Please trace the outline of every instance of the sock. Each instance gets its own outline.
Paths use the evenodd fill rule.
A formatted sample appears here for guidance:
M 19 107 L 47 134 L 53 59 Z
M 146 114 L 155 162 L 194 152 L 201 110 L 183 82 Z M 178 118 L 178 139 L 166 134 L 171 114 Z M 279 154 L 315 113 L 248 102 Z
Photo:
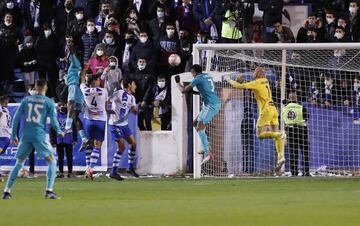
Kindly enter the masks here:
M 198 134 L 200 138 L 201 142 L 203 146 L 205 156 L 206 155 L 208 155 L 208 151 L 209 147 L 207 135 L 205 131 L 205 129 L 198 131 Z
M 275 140 L 274 138 L 275 144 L 275 146 L 277 154 L 277 159 L 278 161 L 283 158 L 283 143 L 284 141 L 280 138 L 276 138 Z
M 116 152 L 115 153 L 113 159 L 113 165 L 112 169 L 111 174 L 116 174 L 117 172 L 118 167 L 120 166 L 120 162 L 122 157 L 122 154 L 118 151 Z
M 92 150 L 91 149 L 87 149 L 85 152 L 86 160 L 86 167 L 89 167 L 90 166 L 90 162 Z
M 6 192 L 10 192 L 13 185 L 20 170 L 24 165 L 24 162 L 19 162 L 21 161 L 17 160 L 15 165 L 10 174 L 7 181 L 6 187 L 4 191 Z
M 65 130 L 68 130 L 72 128 L 73 119 L 71 117 L 67 117 L 66 119 Z
M 81 138 L 82 141 L 86 141 L 87 139 L 85 132 L 85 130 L 79 130 L 79 134 Z
M 136 154 L 136 149 L 132 148 L 131 147 L 128 151 L 128 169 L 133 169 L 133 166 Z
M 280 138 L 282 137 L 282 133 L 281 132 L 265 131 L 267 132 L 262 132 L 259 136 L 260 139 L 274 138 L 275 139 Z
M 53 189 L 54 184 L 56 175 L 56 161 L 54 158 L 52 161 L 48 162 L 47 161 L 48 165 L 47 175 L 46 173 L 47 178 L 46 191 L 52 191 Z
M 100 149 L 96 147 L 94 147 L 92 153 L 91 152 L 90 163 L 90 168 L 92 168 L 93 169 L 97 163 L 100 155 Z

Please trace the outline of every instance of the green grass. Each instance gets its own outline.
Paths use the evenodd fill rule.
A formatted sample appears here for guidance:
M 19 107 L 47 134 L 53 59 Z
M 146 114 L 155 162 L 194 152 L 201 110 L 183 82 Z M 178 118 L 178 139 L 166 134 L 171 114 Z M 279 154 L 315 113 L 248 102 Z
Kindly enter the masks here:
M 353 225 L 360 225 L 360 178 L 344 179 L 329 178 L 295 179 L 248 179 L 226 180 L 191 180 L 174 179 L 128 180 L 119 182 L 103 178 L 93 182 L 82 179 L 64 179 L 56 181 L 56 189 L 62 200 L 44 200 L 42 195 L 45 183 L 44 178 L 34 180 L 20 179 L 16 182 L 13 192 L 13 199 L 6 201 L 0 200 L 0 225 L 7 226 L 25 226 L 59 225 L 64 226 L 97 225 L 101 226 L 124 225 L 164 225 L 169 226 L 202 225 L 206 226 L 217 225 L 221 226 L 238 225 L 250 226 L 255 225 L 277 226 L 304 225 L 348 226 Z

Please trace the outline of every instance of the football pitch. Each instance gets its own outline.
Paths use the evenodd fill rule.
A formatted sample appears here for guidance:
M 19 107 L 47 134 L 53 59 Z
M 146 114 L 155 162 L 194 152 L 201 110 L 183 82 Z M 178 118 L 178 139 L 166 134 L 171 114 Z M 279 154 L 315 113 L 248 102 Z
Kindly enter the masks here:
M 360 178 L 298 178 L 246 179 L 216 180 L 204 179 L 200 180 L 186 179 L 130 179 L 120 182 L 103 178 L 93 181 L 82 179 L 58 179 L 55 185 L 57 193 L 61 196 L 61 200 L 44 200 L 43 193 L 46 178 L 36 179 L 18 179 L 12 192 L 13 200 L 0 200 L 0 225 L 9 226 L 40 226 L 59 225 L 63 226 L 98 225 L 102 226 L 123 225 L 164 225 L 168 226 L 177 225 L 182 226 L 191 225 L 218 226 L 239 225 L 250 226 L 254 225 L 279 226 L 299 225 L 304 226 L 312 225 L 341 226 L 360 225 Z M 1 189 L 6 185 L 0 182 Z

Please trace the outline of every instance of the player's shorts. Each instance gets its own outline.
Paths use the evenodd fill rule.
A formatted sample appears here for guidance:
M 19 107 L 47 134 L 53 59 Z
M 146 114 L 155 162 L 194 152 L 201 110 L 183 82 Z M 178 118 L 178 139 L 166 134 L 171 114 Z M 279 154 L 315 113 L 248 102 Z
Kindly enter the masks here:
M 84 128 L 88 139 L 92 139 L 98 141 L 104 141 L 106 121 L 96 120 L 84 119 Z
M 214 105 L 203 105 L 201 110 L 197 118 L 198 121 L 204 123 L 202 124 L 207 124 L 214 118 L 216 114 L 218 114 L 221 108 L 221 103 Z
M 10 139 L 7 137 L 0 137 L 0 149 L 2 149 L 2 152 L 0 154 L 3 154 L 9 146 L 10 144 Z
M 116 141 L 120 140 L 121 139 L 125 139 L 131 136 L 132 134 L 132 132 L 129 126 L 129 125 L 122 126 L 110 125 L 109 124 L 109 129 L 113 140 Z
M 81 111 L 82 109 L 84 100 L 82 92 L 79 86 L 77 85 L 69 85 L 68 88 L 68 104 L 70 101 L 74 101 L 76 105 L 76 110 Z
M 257 121 L 257 128 L 267 126 L 279 125 L 279 121 L 278 116 L 279 118 L 278 112 L 275 106 L 273 105 L 269 105 L 267 106 L 266 106 L 262 109 Z
M 33 149 L 35 149 L 37 153 L 37 155 L 41 158 L 45 158 L 51 156 L 53 156 L 54 152 L 54 150 L 50 143 L 50 140 L 48 135 L 42 142 L 31 142 L 20 140 L 19 144 L 18 145 L 18 149 L 16 154 L 16 158 L 26 159 L 31 153 Z

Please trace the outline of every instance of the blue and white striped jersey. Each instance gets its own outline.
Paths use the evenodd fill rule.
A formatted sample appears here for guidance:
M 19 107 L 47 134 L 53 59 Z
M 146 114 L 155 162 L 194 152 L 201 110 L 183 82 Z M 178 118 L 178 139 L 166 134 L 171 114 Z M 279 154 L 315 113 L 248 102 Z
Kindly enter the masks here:
M 84 112 L 84 118 L 92 120 L 96 120 L 105 121 L 107 120 L 106 115 L 106 102 L 108 99 L 108 97 L 106 89 L 99 87 L 90 87 L 83 83 L 80 86 L 82 92 L 84 96 L 85 103 Z
M 135 97 L 127 92 L 123 90 L 119 90 L 115 92 L 114 92 L 113 96 L 111 99 L 112 105 L 112 109 L 115 113 L 116 114 L 111 114 L 110 117 L 109 124 L 112 125 L 123 126 L 128 125 L 128 115 L 132 107 L 136 107 L 136 104 Z

